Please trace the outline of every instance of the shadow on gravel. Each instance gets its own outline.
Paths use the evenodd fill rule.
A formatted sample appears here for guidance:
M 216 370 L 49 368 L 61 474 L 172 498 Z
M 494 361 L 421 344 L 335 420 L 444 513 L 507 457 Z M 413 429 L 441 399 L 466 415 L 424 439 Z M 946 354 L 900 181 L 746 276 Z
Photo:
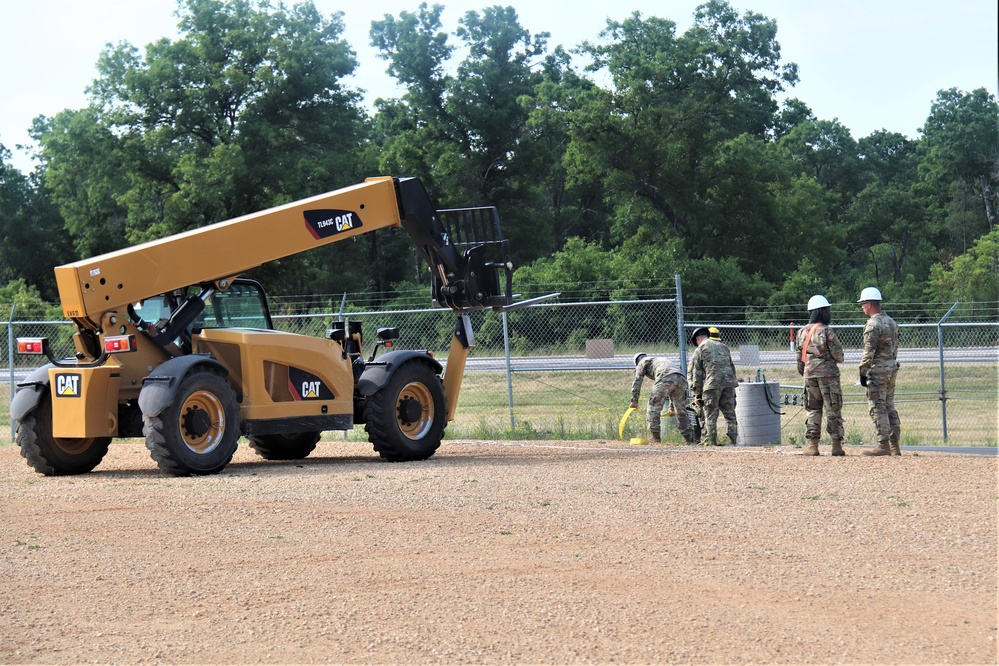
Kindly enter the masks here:
M 549 465 L 560 460 L 573 461 L 594 461 L 629 458 L 641 454 L 661 455 L 678 452 L 670 449 L 648 448 L 627 448 L 610 444 L 599 447 L 574 446 L 570 444 L 558 444 L 503 442 L 445 442 L 433 457 L 420 461 L 398 462 L 384 462 L 376 452 L 366 455 L 349 454 L 337 455 L 335 444 L 319 454 L 314 453 L 305 459 L 282 461 L 269 461 L 262 459 L 239 460 L 229 463 L 219 474 L 203 476 L 172 476 L 161 471 L 152 459 L 148 459 L 148 467 L 126 469 L 114 468 L 113 449 L 105 461 L 106 467 L 100 467 L 79 478 L 134 480 L 193 480 L 203 478 L 290 475 L 321 471 L 348 473 L 362 468 L 369 473 L 374 469 L 381 471 L 463 466 L 476 467 Z M 507 452 L 502 455 L 481 450 L 485 446 L 502 447 Z

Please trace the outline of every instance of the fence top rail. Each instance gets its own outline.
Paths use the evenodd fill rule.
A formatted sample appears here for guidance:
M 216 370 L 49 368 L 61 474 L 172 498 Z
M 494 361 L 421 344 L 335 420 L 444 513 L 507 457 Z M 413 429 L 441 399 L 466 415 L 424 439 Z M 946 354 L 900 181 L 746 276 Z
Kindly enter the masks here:
M 792 324 L 795 328 L 806 326 L 808 322 L 790 324 L 751 324 L 729 323 L 702 323 L 692 324 L 684 322 L 684 328 L 689 329 L 711 326 L 720 329 L 747 329 L 770 330 L 780 329 L 786 331 Z M 968 327 L 972 326 L 983 327 L 999 327 L 999 323 L 979 322 L 951 322 L 930 322 L 898 323 L 900 328 L 934 328 L 938 326 L 945 327 Z M 843 329 L 852 328 L 863 329 L 867 323 L 841 323 L 831 325 L 832 328 Z
M 336 316 L 341 317 L 382 315 L 417 314 L 443 312 L 451 312 L 450 308 L 426 308 L 422 309 L 388 310 L 382 310 L 351 312 L 336 312 L 296 314 L 272 315 L 272 319 L 313 318 Z M 570 306 L 628 304 L 643 304 L 674 303 L 677 299 L 650 299 L 628 301 L 624 300 L 604 301 L 598 301 L 539 303 L 526 306 L 532 308 Z
M 69 320 L 15 320 L 1 323 L 3 326 L 24 325 L 71 325 L 74 323 Z

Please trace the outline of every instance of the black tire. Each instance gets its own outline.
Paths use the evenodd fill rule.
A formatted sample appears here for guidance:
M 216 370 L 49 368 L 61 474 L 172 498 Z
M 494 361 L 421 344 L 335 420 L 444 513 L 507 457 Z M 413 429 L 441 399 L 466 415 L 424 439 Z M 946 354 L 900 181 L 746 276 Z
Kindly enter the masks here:
M 385 387 L 367 398 L 364 408 L 364 416 L 369 440 L 382 459 L 392 462 L 423 460 L 432 456 L 439 447 L 446 425 L 445 398 L 440 378 L 425 364 L 418 362 L 410 362 L 398 369 Z
M 47 392 L 42 398 L 37 408 L 17 424 L 15 435 L 22 456 L 35 471 L 47 476 L 71 475 L 88 473 L 98 466 L 107 452 L 111 441 L 111 437 L 79 438 L 57 438 L 52 435 L 52 414 L 51 395 Z
M 263 458 L 267 460 L 293 460 L 306 458 L 316 447 L 321 435 L 319 432 L 308 432 L 304 433 L 296 433 L 254 436 L 249 437 L 250 446 Z
M 177 476 L 217 474 L 230 462 L 237 448 L 240 434 L 239 409 L 234 393 L 224 378 L 212 369 L 201 368 L 192 370 L 181 382 L 175 400 L 159 416 L 144 416 L 143 432 L 152 457 L 162 471 Z
M 695 444 L 699 443 L 701 439 L 702 433 L 701 425 L 696 412 L 693 408 L 687 407 L 686 409 L 687 415 L 691 425 L 691 432 Z

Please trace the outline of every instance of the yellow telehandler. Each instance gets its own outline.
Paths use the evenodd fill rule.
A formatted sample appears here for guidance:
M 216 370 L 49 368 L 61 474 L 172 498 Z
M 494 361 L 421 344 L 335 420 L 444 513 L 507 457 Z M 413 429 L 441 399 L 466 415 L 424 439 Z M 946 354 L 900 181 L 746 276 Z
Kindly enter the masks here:
M 512 266 L 495 207 L 437 210 L 418 178 L 376 177 L 343 189 L 54 268 L 64 315 L 74 323 L 75 359 L 56 359 L 46 338 L 18 338 L 18 352 L 45 355 L 49 362 L 19 383 L 10 405 L 17 443 L 29 465 L 44 475 L 80 474 L 93 470 L 103 459 L 113 438 L 142 437 L 161 470 L 171 475 L 215 474 L 229 464 L 242 434 L 264 459 L 301 459 L 313 451 L 323 431 L 348 429 L 363 423 L 375 450 L 387 461 L 422 460 L 435 454 L 448 421 L 453 420 L 468 351 L 475 343 L 466 311 L 520 307 L 511 294 Z M 261 264 L 379 229 L 401 226 L 411 237 L 431 269 L 431 301 L 458 314 L 445 368 L 427 351 L 394 350 L 364 359 L 360 324 L 334 322 L 325 339 L 274 330 L 260 284 L 238 276 Z M 399 329 L 380 329 L 375 349 L 390 346 Z

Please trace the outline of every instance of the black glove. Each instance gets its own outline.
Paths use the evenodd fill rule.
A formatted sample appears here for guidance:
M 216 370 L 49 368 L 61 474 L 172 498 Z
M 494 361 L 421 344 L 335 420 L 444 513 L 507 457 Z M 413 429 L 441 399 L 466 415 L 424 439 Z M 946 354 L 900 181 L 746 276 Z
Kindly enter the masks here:
M 859 377 L 861 386 L 866 387 L 867 387 L 868 383 L 868 378 L 866 374 L 860 373 Z

